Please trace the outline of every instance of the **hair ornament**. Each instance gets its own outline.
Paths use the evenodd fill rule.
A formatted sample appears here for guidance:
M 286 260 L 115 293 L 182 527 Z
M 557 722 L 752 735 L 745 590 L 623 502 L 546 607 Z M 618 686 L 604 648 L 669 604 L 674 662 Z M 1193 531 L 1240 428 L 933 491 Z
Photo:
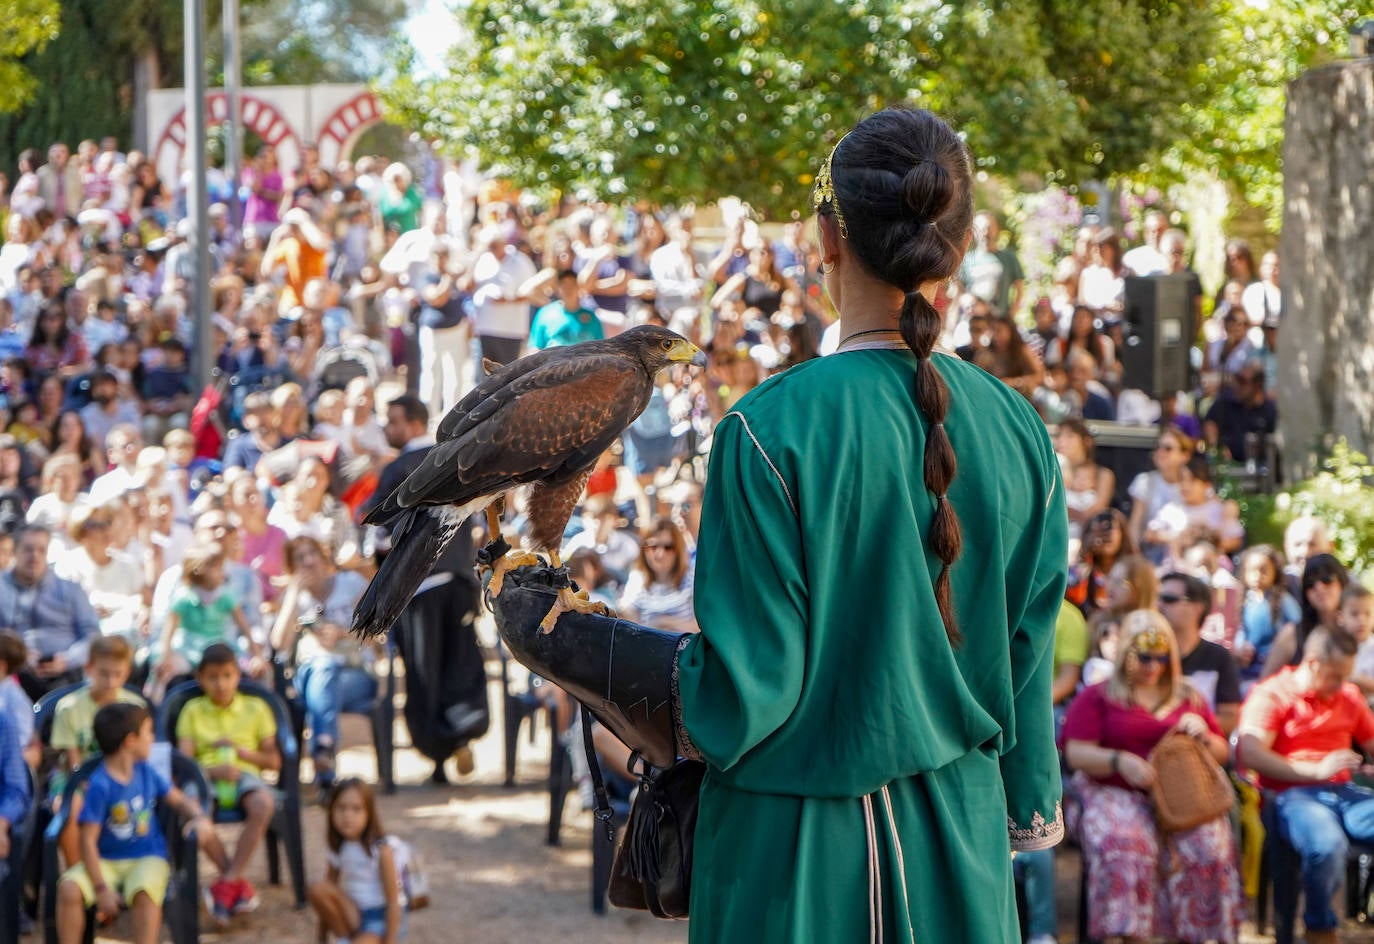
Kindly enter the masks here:
M 1132 642 L 1132 652 L 1167 652 L 1170 648 L 1169 642 L 1166 636 L 1155 628 L 1149 628 L 1137 635 Z
M 835 215 L 841 237 L 847 239 L 848 235 L 847 225 L 843 215 L 833 186 L 832 161 L 835 153 L 847 134 L 836 143 L 822 165 L 816 177 L 812 198 L 813 208 L 819 212 L 828 204 Z

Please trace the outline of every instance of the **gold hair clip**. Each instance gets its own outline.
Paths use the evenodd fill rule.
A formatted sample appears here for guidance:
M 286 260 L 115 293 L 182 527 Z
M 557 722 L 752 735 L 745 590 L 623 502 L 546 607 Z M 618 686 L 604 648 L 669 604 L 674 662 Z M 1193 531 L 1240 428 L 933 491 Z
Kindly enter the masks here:
M 848 235 L 847 227 L 833 186 L 832 169 L 832 158 L 846 135 L 841 137 L 825 160 L 817 175 L 812 200 L 814 210 L 819 211 L 828 203 L 836 218 L 841 237 L 847 239 Z
M 1149 628 L 1137 635 L 1132 642 L 1132 650 L 1138 652 L 1168 652 L 1170 648 L 1169 642 L 1166 636 L 1154 628 Z

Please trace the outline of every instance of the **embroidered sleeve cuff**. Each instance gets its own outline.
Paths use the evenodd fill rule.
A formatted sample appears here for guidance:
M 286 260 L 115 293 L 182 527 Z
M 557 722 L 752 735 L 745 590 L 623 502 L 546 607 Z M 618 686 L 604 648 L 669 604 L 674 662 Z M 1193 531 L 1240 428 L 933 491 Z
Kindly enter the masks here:
M 1058 844 L 1064 836 L 1064 824 L 1062 804 L 1056 802 L 1053 820 L 1047 822 L 1039 811 L 1035 812 L 1029 827 L 1023 827 L 1008 816 L 1008 827 L 1011 850 L 1015 852 L 1030 852 L 1050 848 Z
M 702 760 L 702 756 L 694 744 L 683 723 L 682 708 L 679 686 L 681 652 L 692 639 L 693 634 L 684 634 L 679 641 L 672 666 L 670 687 L 672 711 L 677 752 L 680 756 L 693 760 Z

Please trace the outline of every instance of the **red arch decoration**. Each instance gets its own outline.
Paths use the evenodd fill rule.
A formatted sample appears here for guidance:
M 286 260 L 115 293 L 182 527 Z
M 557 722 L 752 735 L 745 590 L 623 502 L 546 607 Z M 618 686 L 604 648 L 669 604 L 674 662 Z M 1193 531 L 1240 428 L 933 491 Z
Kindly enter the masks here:
M 268 146 L 279 152 L 278 158 L 299 156 L 299 136 L 286 117 L 271 103 L 251 94 L 240 93 L 239 111 L 243 127 L 252 131 Z M 184 108 L 175 114 L 162 133 L 154 150 L 154 162 L 164 180 L 179 179 L 181 158 L 187 143 L 186 113 Z M 223 123 L 228 115 L 228 96 L 221 90 L 207 95 L 207 127 L 214 127 Z M 293 153 L 286 155 L 279 153 L 284 145 Z
M 347 101 L 333 112 L 320 126 L 317 138 L 322 163 L 330 168 L 339 161 L 345 159 L 360 134 L 371 127 L 383 121 L 381 106 L 371 91 L 364 91 Z

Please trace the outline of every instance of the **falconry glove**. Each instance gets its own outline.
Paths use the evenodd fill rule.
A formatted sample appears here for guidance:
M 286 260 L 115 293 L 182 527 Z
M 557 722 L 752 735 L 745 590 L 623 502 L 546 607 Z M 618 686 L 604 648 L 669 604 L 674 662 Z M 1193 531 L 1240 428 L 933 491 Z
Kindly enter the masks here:
M 500 637 L 516 660 L 578 699 L 613 734 L 657 768 L 671 767 L 681 750 L 676 742 L 673 676 L 679 650 L 687 634 L 656 630 L 623 620 L 575 612 L 562 613 L 553 631 L 545 633 L 539 627 L 560 587 L 567 586 L 566 574 L 546 566 L 526 566 L 506 573 L 500 594 L 489 599 Z

